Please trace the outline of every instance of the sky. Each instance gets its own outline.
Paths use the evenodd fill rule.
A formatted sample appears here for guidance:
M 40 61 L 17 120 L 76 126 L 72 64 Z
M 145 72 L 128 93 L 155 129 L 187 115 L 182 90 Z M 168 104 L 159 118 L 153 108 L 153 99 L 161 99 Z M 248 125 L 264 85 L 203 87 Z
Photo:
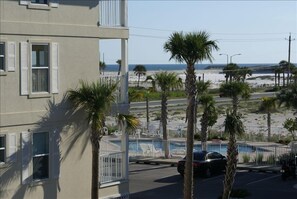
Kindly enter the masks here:
M 210 39 L 216 41 L 220 50 L 212 52 L 214 64 L 224 64 L 232 58 L 233 63 L 241 64 L 248 63 L 278 63 L 282 60 L 288 60 L 289 38 L 291 32 L 291 63 L 297 63 L 297 0 L 286 1 L 280 0 L 276 0 L 272 1 L 264 0 L 251 1 L 247 0 L 227 1 L 214 1 L 210 0 L 206 1 L 196 0 L 189 1 L 185 0 L 128 0 L 128 23 L 129 29 L 128 52 L 128 64 L 171 64 L 178 63 L 174 60 L 170 60 L 170 53 L 165 52 L 163 46 L 173 32 L 192 32 L 205 31 L 209 33 Z M 115 64 L 116 60 L 120 59 L 120 40 L 100 41 L 100 58 L 104 57 L 105 64 Z M 207 59 L 199 63 L 207 64 L 211 63 Z

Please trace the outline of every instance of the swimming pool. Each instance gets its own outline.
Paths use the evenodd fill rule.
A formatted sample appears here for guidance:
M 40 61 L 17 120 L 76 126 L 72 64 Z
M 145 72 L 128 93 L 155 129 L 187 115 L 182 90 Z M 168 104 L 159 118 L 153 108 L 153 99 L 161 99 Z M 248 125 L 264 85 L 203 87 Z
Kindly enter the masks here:
M 138 153 L 142 153 L 143 151 L 141 145 L 145 144 L 149 145 L 154 146 L 154 147 L 156 151 L 161 150 L 163 151 L 163 143 L 161 139 L 155 140 L 142 139 L 139 139 L 135 140 L 129 140 L 129 152 Z M 238 147 L 239 154 L 240 153 L 248 153 L 257 152 L 264 152 L 268 150 L 266 150 L 262 148 L 256 148 L 256 147 L 245 144 L 240 144 L 239 142 Z M 181 152 L 186 150 L 186 145 L 185 141 L 169 141 L 169 150 L 173 152 Z M 227 152 L 227 144 L 216 144 L 210 143 L 206 146 L 208 147 L 208 151 L 215 151 L 224 154 L 228 153 Z M 194 151 L 201 151 L 201 144 L 194 143 Z M 122 141 L 118 140 L 112 140 L 111 142 L 115 144 L 120 145 Z

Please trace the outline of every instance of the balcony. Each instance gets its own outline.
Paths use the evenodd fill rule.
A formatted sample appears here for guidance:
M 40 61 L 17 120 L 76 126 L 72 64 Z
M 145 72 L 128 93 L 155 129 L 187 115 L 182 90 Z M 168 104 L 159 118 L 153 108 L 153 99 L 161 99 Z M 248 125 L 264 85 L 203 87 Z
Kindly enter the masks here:
M 124 27 L 126 26 L 127 16 L 127 8 L 126 3 L 127 5 L 127 0 L 100 0 L 99 3 L 99 25 L 103 27 Z
M 99 165 L 100 167 L 99 172 L 100 176 L 99 179 L 101 184 L 114 182 L 124 180 L 126 179 L 125 175 L 123 173 L 123 158 L 124 152 L 115 152 L 113 153 L 101 154 L 100 157 L 100 161 Z
M 100 75 L 99 80 L 104 82 L 112 84 L 117 83 L 117 89 L 115 93 L 115 102 L 112 106 L 112 114 L 118 113 L 122 113 L 127 114 L 129 109 L 128 96 L 128 85 L 127 83 L 128 79 L 127 75 L 117 75 L 113 74 L 115 75 Z

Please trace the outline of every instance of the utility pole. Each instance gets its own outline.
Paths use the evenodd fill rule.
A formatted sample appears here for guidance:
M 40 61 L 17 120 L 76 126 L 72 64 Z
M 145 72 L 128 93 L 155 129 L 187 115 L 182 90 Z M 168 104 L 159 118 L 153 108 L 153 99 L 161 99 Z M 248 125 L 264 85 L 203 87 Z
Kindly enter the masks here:
M 291 32 L 289 35 L 289 39 L 285 39 L 289 41 L 288 54 L 288 59 L 287 74 L 287 86 L 289 86 L 290 80 L 290 58 L 291 54 L 290 56 L 291 52 L 291 40 L 292 42 L 291 36 Z M 293 40 L 295 40 L 294 38 Z

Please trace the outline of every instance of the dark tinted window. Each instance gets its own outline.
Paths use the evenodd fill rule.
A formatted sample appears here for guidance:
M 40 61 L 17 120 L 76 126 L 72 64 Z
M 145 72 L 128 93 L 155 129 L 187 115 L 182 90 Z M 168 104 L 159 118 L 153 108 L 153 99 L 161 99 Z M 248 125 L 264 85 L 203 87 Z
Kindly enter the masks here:
M 205 155 L 207 154 L 203 153 L 199 152 L 200 153 L 194 153 L 194 160 L 201 160 L 199 161 L 204 160 L 205 160 Z
M 220 153 L 214 152 L 210 152 L 212 153 L 207 154 L 207 159 L 218 159 L 222 158 L 222 155 Z

